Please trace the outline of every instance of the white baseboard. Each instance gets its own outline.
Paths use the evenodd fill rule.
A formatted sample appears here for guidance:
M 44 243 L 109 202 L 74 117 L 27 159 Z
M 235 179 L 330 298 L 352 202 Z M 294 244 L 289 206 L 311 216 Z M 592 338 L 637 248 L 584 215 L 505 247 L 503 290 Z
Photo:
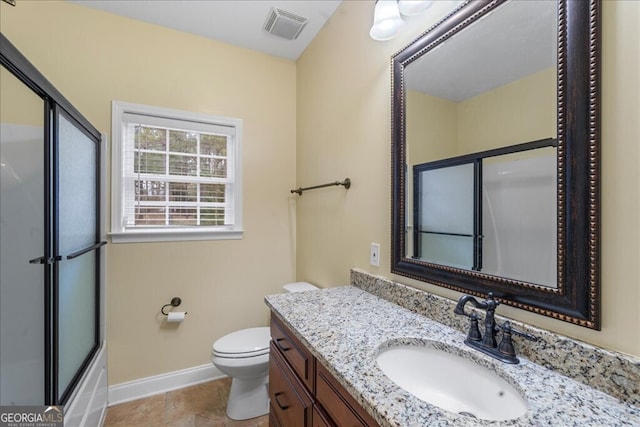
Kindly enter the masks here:
M 205 382 L 225 377 L 227 375 L 224 374 L 211 364 L 208 364 L 171 372 L 115 385 L 108 387 L 108 405 L 110 406 L 170 391 Z

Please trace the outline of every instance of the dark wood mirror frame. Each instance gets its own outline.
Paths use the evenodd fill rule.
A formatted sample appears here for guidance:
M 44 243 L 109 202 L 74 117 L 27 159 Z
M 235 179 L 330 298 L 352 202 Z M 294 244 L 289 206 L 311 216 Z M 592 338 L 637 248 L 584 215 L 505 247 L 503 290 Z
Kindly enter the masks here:
M 503 3 L 506 0 L 476 0 L 465 3 L 401 50 L 392 56 L 392 241 L 391 272 L 397 274 L 469 294 L 484 296 L 490 291 L 505 304 L 600 331 L 600 194 L 600 122 L 599 78 L 600 74 L 600 0 L 558 0 L 557 123 L 558 138 L 557 229 L 558 288 L 549 288 L 507 278 L 430 263 L 406 257 L 406 171 L 405 102 L 404 71 L 405 67 Z

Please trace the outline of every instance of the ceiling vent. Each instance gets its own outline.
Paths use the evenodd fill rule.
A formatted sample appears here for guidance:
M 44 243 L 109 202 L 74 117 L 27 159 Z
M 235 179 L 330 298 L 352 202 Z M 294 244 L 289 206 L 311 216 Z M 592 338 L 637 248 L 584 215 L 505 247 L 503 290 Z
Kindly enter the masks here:
M 264 29 L 268 32 L 274 35 L 290 40 L 295 40 L 306 25 L 308 21 L 308 19 L 278 8 L 272 8 L 265 23 Z

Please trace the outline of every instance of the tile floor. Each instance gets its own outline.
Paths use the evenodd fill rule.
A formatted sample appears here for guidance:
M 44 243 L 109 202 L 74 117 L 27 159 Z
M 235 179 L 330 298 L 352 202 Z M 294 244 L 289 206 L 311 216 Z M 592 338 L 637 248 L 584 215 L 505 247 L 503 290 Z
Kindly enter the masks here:
M 154 396 L 109 407 L 103 427 L 238 427 L 268 427 L 268 415 L 244 421 L 233 421 L 226 416 L 225 409 L 231 381 L 230 377 L 221 379 Z

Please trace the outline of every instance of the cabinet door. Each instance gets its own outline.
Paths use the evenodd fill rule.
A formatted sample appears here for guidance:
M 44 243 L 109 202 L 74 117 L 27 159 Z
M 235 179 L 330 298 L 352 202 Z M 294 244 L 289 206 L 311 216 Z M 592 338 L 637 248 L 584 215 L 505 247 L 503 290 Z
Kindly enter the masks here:
M 277 417 L 275 415 L 273 408 L 270 408 L 269 417 L 269 427 L 282 427 L 279 422 Z
M 316 391 L 315 396 L 317 401 L 329 415 L 333 421 L 337 426 L 354 427 L 369 427 L 378 426 L 378 424 L 357 402 L 320 363 L 316 363 Z
M 269 377 L 269 395 L 271 403 L 271 416 L 276 419 L 276 424 L 287 427 L 290 426 L 303 427 L 311 425 L 311 409 L 313 401 L 310 395 L 294 374 L 273 342 L 272 341 L 270 352 Z
M 326 414 L 319 405 L 313 405 L 312 423 L 312 427 L 335 427 L 335 425 Z
M 271 333 L 272 341 L 296 374 L 302 381 L 309 391 L 314 391 L 314 365 L 313 367 L 314 358 L 310 353 L 276 316 L 272 314 L 271 319 Z

